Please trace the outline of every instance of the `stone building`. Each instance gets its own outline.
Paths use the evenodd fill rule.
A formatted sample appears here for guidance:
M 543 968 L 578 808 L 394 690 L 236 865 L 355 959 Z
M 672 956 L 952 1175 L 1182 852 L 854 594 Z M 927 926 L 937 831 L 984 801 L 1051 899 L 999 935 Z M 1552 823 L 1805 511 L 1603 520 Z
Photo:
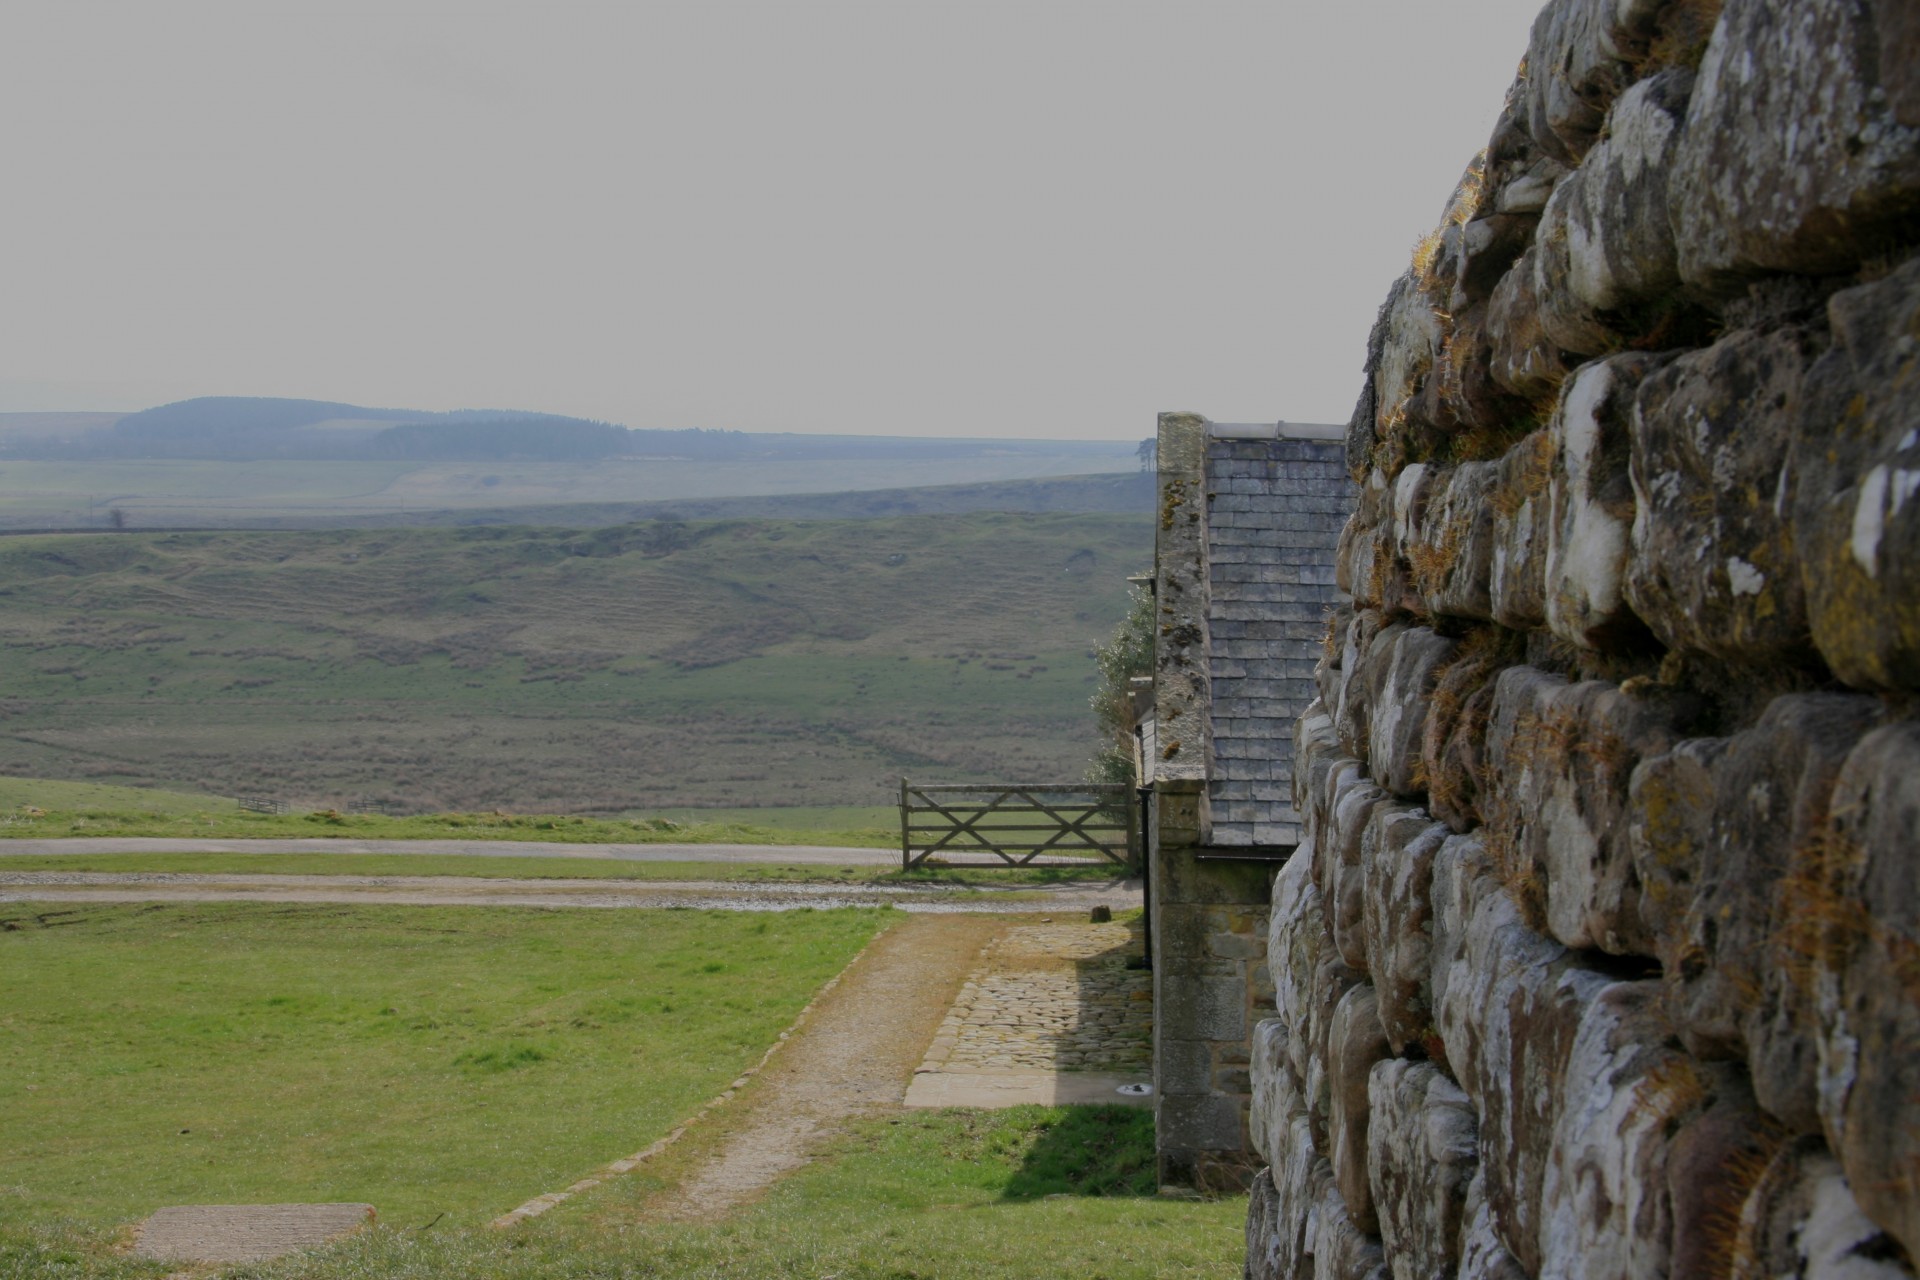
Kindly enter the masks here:
M 1295 848 L 1299 820 L 1292 803 L 1292 724 L 1314 695 L 1313 673 L 1335 598 L 1333 554 L 1354 493 L 1345 473 L 1341 428 L 1301 424 L 1223 425 L 1192 414 L 1163 414 L 1158 428 L 1158 523 L 1153 583 L 1158 621 L 1151 706 L 1140 725 L 1142 778 L 1149 792 L 1148 882 L 1154 969 L 1156 1117 L 1161 1182 L 1210 1188 L 1245 1185 L 1254 1170 L 1247 1135 L 1249 1048 L 1257 1004 L 1272 996 L 1264 958 L 1269 879 L 1277 861 Z

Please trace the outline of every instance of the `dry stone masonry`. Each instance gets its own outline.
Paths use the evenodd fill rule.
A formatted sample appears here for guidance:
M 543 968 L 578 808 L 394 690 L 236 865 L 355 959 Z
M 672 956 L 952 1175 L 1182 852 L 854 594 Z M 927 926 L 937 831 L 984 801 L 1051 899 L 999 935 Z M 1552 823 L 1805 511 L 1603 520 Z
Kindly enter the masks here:
M 1300 845 L 1273 879 L 1267 956 L 1275 998 L 1252 1036 L 1250 1135 L 1264 1163 L 1250 1203 L 1247 1274 L 1259 1280 L 1618 1278 L 1864 1280 L 1912 1276 L 1920 1239 L 1920 7 L 1908 0 L 1552 0 L 1541 13 L 1492 139 L 1380 312 L 1345 456 L 1359 494 L 1336 558 L 1344 591 L 1291 758 Z

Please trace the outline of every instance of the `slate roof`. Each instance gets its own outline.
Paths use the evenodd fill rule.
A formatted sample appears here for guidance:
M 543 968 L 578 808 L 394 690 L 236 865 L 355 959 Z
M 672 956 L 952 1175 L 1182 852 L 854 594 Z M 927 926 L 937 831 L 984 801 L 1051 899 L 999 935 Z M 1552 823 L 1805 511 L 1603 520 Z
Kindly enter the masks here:
M 1209 775 L 1213 844 L 1296 844 L 1300 822 L 1291 802 L 1293 724 L 1316 695 L 1313 674 L 1320 656 L 1327 609 L 1345 597 L 1334 584 L 1334 550 L 1357 495 L 1347 473 L 1342 439 L 1286 438 L 1287 425 L 1250 428 L 1215 423 L 1207 450 L 1210 670 L 1213 759 Z

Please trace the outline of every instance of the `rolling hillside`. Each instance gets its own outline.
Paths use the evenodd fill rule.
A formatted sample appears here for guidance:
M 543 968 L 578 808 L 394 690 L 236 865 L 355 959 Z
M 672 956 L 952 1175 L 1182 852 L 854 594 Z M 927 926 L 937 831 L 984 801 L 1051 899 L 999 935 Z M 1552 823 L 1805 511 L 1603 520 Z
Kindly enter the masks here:
M 1151 525 L 1146 515 L 973 515 L 802 522 L 663 520 L 584 531 L 500 527 L 420 530 L 26 536 L 0 540 L 0 656 L 10 674 L 0 695 L 0 773 L 274 795 L 312 804 L 373 798 L 401 809 L 617 810 L 678 805 L 881 803 L 898 774 L 947 780 L 1078 777 L 1091 745 L 1092 643 L 1110 633 L 1125 606 L 1125 577 L 1150 559 Z

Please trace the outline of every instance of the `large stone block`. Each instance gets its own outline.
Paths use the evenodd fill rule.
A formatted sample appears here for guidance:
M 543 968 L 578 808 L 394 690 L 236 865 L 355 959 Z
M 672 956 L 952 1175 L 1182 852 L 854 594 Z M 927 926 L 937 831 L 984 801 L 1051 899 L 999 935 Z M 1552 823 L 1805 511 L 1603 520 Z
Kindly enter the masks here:
M 1432 698 L 1421 748 L 1428 782 L 1427 805 L 1433 814 L 1458 832 L 1468 831 L 1481 824 L 1480 798 L 1486 779 L 1486 732 L 1495 694 L 1494 679 L 1505 663 L 1497 649 L 1484 643 L 1471 650 L 1463 649 L 1461 655 L 1441 674 Z
M 1908 1280 L 1914 1273 L 1899 1262 L 1900 1248 L 1863 1211 L 1840 1165 L 1816 1138 L 1804 1138 L 1783 1147 L 1761 1175 L 1735 1219 L 1727 1252 L 1740 1261 L 1740 1277 L 1793 1277 L 1797 1280 Z
M 1498 462 L 1466 462 L 1434 478 L 1420 515 L 1403 547 L 1415 582 L 1430 613 L 1485 620 L 1492 620 L 1492 564 L 1496 533 L 1495 494 L 1501 486 L 1502 468 Z
M 1445 824 L 1434 822 L 1422 809 L 1376 809 L 1362 841 L 1362 874 L 1366 952 L 1375 989 L 1379 1021 L 1395 1054 L 1424 1042 L 1433 1029 L 1430 982 L 1433 861 L 1450 832 Z
M 1368 1083 L 1372 1117 L 1368 1129 L 1368 1163 L 1373 1204 L 1386 1256 L 1395 1280 L 1428 1280 L 1455 1275 L 1459 1262 L 1468 1188 L 1478 1168 L 1475 1115 L 1464 1091 L 1433 1064 L 1392 1058 L 1375 1064 Z
M 1526 58 L 1526 118 L 1529 132 L 1543 152 L 1570 163 L 1579 163 L 1599 133 L 1614 98 L 1634 80 L 1631 61 L 1643 56 L 1657 6 L 1644 0 L 1550 0 L 1533 22 Z
M 1342 756 L 1338 735 L 1325 703 L 1317 697 L 1295 722 L 1293 764 L 1290 781 L 1292 804 L 1303 820 L 1303 837 L 1311 838 L 1313 834 L 1313 799 L 1325 786 L 1328 775 Z
M 1912 111 L 1913 28 L 1905 0 L 1802 0 L 1790 6 L 1762 0 L 1727 0 L 1699 70 L 1669 187 L 1681 274 L 1688 283 L 1730 291 L 1761 272 L 1787 272 L 1811 276 L 1842 274 L 1910 231 L 1920 186 L 1920 122 Z
M 1668 209 L 1668 173 L 1682 128 L 1694 78 L 1690 70 L 1673 68 L 1632 85 L 1613 103 L 1605 123 L 1605 137 L 1588 153 L 1580 169 L 1555 193 L 1555 201 L 1564 200 L 1568 291 L 1573 302 L 1593 313 L 1606 313 L 1661 297 L 1679 283 L 1676 252 Z
M 1257 1023 L 1251 1040 L 1250 1061 L 1251 1098 L 1248 1122 L 1250 1140 L 1256 1153 L 1269 1164 L 1277 1163 L 1284 1155 L 1284 1145 L 1294 1119 L 1306 1115 L 1287 1053 L 1287 1022 L 1281 1018 L 1268 1018 Z
M 1766 332 L 1739 330 L 1704 350 L 1689 352 L 1646 378 L 1632 418 L 1632 481 L 1637 505 L 1626 591 L 1631 606 L 1662 641 L 1672 648 L 1701 651 L 1735 662 L 1794 661 L 1810 648 L 1805 601 L 1792 533 L 1792 468 L 1781 464 L 1792 454 L 1800 386 L 1817 349 L 1808 331 L 1792 327 Z
M 1321 660 L 1316 666 L 1314 676 L 1318 699 L 1331 718 L 1338 706 L 1342 663 L 1347 635 L 1354 622 L 1355 610 L 1351 603 L 1340 603 L 1329 610 L 1329 630 Z
M 1379 1241 L 1361 1227 L 1351 1214 L 1335 1181 L 1330 1179 L 1319 1186 L 1310 1228 L 1315 1280 L 1390 1280 Z
M 1469 1184 L 1462 1232 L 1457 1280 L 1533 1280 L 1504 1245 L 1497 1229 L 1489 1196 L 1487 1175 L 1484 1169 L 1479 1169 Z
M 1639 760 L 1668 751 L 1695 710 L 1688 697 L 1666 686 L 1645 684 L 1629 689 L 1596 680 L 1573 685 L 1531 667 L 1514 667 L 1499 676 L 1488 733 L 1489 784 L 1497 793 L 1487 817 L 1507 881 L 1525 906 L 1540 912 L 1545 930 L 1570 947 L 1602 949 L 1615 954 L 1649 954 L 1653 945 L 1639 914 L 1641 898 L 1629 828 L 1631 775 Z
M 1327 1152 L 1341 1196 L 1355 1224 L 1370 1235 L 1378 1232 L 1368 1175 L 1369 1078 L 1375 1064 L 1391 1056 L 1391 1049 L 1379 1020 L 1377 998 L 1371 984 L 1360 983 L 1346 992 L 1335 1009 L 1328 1036 L 1328 1073 L 1331 1087 Z
M 1368 760 L 1373 778 L 1393 794 L 1408 798 L 1425 792 L 1427 782 L 1422 751 L 1426 720 L 1438 674 L 1456 653 L 1458 642 L 1424 627 L 1410 627 L 1399 633 L 1391 648 L 1381 653 L 1377 646 L 1369 661 L 1379 663 L 1378 685 L 1372 689 Z
M 1486 327 L 1491 377 L 1495 383 L 1525 403 L 1543 411 L 1552 406 L 1570 369 L 1566 356 L 1547 334 L 1544 304 L 1539 292 L 1537 259 L 1541 251 L 1537 243 L 1527 249 L 1495 286 L 1487 304 Z
M 1449 1008 L 1459 1011 L 1458 1002 L 1450 1001 L 1449 988 L 1456 973 L 1464 981 L 1472 979 L 1467 958 L 1468 937 L 1474 914 L 1483 898 L 1503 891 L 1492 859 L 1485 849 L 1479 832 L 1448 837 L 1435 855 L 1432 876 L 1432 905 L 1429 985 L 1435 1022 L 1434 1042 L 1428 1046 L 1430 1054 L 1453 1069 L 1454 1055 L 1444 1044 L 1443 1011 Z
M 1624 585 L 1636 509 L 1630 473 L 1632 409 L 1640 382 L 1659 367 L 1665 357 L 1631 354 L 1583 365 L 1568 385 L 1551 427 L 1556 443 L 1556 460 L 1549 488 L 1551 508 L 1545 569 L 1546 621 L 1556 635 L 1583 648 L 1604 648 L 1639 634 L 1642 624 L 1626 603 Z
M 1500 461 L 1499 483 L 1491 500 L 1497 517 L 1491 564 L 1489 590 L 1493 620 L 1516 631 L 1527 631 L 1546 623 L 1546 563 L 1552 507 L 1550 489 L 1555 465 L 1556 436 L 1544 429 L 1534 432 L 1508 450 Z
M 1794 851 L 1809 846 L 1825 827 L 1834 780 L 1847 754 L 1880 715 L 1877 699 L 1839 694 L 1807 694 L 1777 698 L 1754 727 L 1728 739 L 1691 739 L 1639 766 L 1631 788 L 1629 834 L 1642 894 L 1642 915 L 1665 973 L 1674 1020 L 1688 1050 L 1704 1058 L 1744 1058 L 1769 1109 L 1794 1128 L 1807 1129 L 1813 1119 L 1812 1026 L 1805 997 L 1780 969 L 1774 943 L 1800 907 L 1783 881 Z
M 1551 1151 L 1541 1190 L 1540 1274 L 1577 1280 L 1665 1280 L 1674 1223 L 1666 1169 L 1671 1135 L 1706 1099 L 1706 1086 L 1690 1059 L 1665 1046 L 1672 1030 L 1663 1015 L 1658 982 L 1620 982 L 1599 989 L 1583 1009 L 1559 1085 Z
M 1345 638 L 1342 654 L 1338 702 L 1331 707 L 1337 734 L 1347 753 L 1364 762 L 1370 737 L 1371 701 L 1368 680 L 1369 675 L 1368 658 L 1383 631 L 1398 635 L 1397 624 L 1388 625 L 1382 612 L 1376 609 L 1363 609 L 1357 615 Z
M 1531 290 L 1536 300 L 1539 325 L 1546 340 L 1563 353 L 1581 357 L 1597 356 L 1625 345 L 1615 318 L 1595 310 L 1576 293 L 1573 216 L 1582 196 L 1584 168 L 1570 175 L 1556 188 L 1542 213 L 1530 257 L 1534 278 Z
M 1920 499 L 1920 398 L 1912 393 L 1920 378 L 1920 258 L 1878 282 L 1837 293 L 1828 304 L 1834 346 L 1811 367 L 1803 386 L 1795 465 L 1798 475 L 1794 537 L 1799 551 L 1813 639 L 1837 676 L 1856 687 L 1920 689 Z
M 1527 927 L 1511 897 L 1493 885 L 1464 857 L 1453 867 L 1444 848 L 1436 881 L 1436 965 L 1444 956 L 1450 967 L 1444 979 L 1435 974 L 1436 1006 L 1448 1067 L 1472 1099 L 1480 1119 L 1480 1159 L 1487 1176 L 1487 1195 L 1501 1240 L 1529 1272 L 1537 1273 L 1542 1259 L 1541 1194 L 1550 1161 L 1566 1067 L 1585 1009 L 1610 983 L 1603 976 L 1572 966 L 1566 949 Z M 1457 915 L 1467 901 L 1472 911 L 1458 937 L 1442 938 L 1442 928 L 1456 928 Z
M 1787 899 L 1801 928 L 1786 933 L 1808 964 L 1805 979 L 1814 993 L 1822 1024 L 1818 1053 L 1820 1114 L 1828 1140 L 1864 1210 L 1914 1255 L 1920 1255 L 1920 1124 L 1914 1123 L 1920 1091 L 1920 876 L 1915 876 L 1916 833 L 1920 833 L 1920 721 L 1909 720 L 1870 732 L 1849 755 L 1836 783 L 1826 840 L 1802 861 Z
M 1336 543 L 1334 563 L 1336 586 L 1362 608 L 1380 608 L 1385 600 L 1385 577 L 1393 562 L 1392 496 L 1383 473 L 1376 469 L 1366 472 L 1358 487 L 1355 508 L 1347 520 Z
M 1327 839 L 1316 842 L 1319 864 L 1319 888 L 1331 936 L 1342 960 L 1357 972 L 1367 971 L 1363 859 L 1365 833 L 1376 812 L 1384 808 L 1400 809 L 1412 807 L 1397 803 L 1390 794 L 1363 777 L 1349 780 L 1343 775 L 1341 781 L 1348 783 L 1334 797 Z
M 1330 947 L 1322 956 L 1312 976 L 1307 1009 L 1303 1101 L 1317 1150 L 1330 1151 L 1330 1120 L 1334 1082 L 1331 1072 L 1331 1044 L 1335 1014 L 1343 997 L 1364 979 L 1364 974 L 1345 965 Z

